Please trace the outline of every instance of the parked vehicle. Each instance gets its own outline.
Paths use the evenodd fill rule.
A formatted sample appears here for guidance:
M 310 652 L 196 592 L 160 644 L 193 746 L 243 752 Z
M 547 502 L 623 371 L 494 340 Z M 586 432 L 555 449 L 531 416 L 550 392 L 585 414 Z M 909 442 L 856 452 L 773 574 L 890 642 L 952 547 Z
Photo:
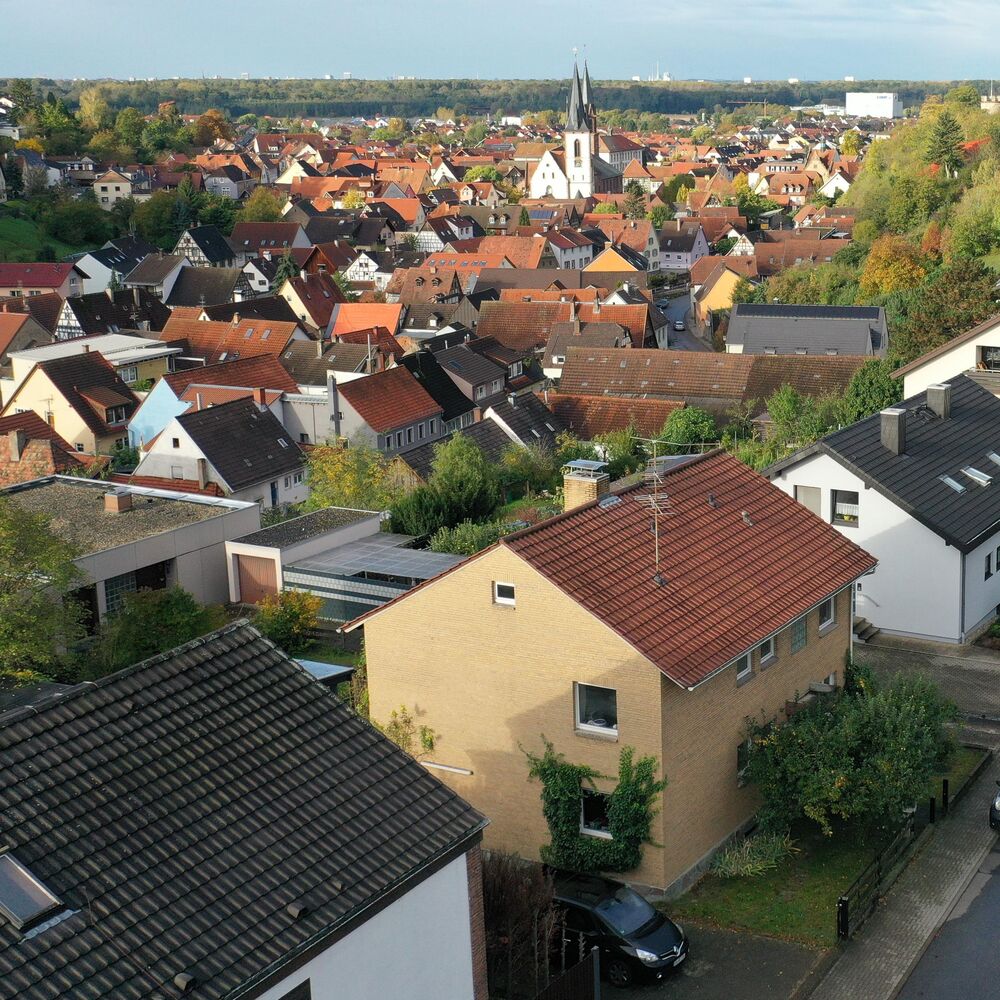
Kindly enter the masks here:
M 658 309 L 663 310 L 667 309 L 672 301 L 667 298 L 660 298 L 662 299 L 655 300 L 654 304 Z
M 679 332 L 683 332 L 687 329 L 683 320 L 678 319 L 673 322 L 673 330 Z
M 991 828 L 996 829 L 1000 829 L 1000 790 L 994 796 L 992 800 L 989 812 L 989 823 Z M 997 781 L 998 788 L 1000 788 L 1000 781 Z
M 599 947 L 601 967 L 608 980 L 616 987 L 626 987 L 639 980 L 657 980 L 684 961 L 688 954 L 688 942 L 682 928 L 654 908 L 641 896 L 623 883 L 597 876 L 555 871 L 554 876 L 555 901 L 565 912 L 563 947 L 578 950 L 582 936 L 584 950 Z

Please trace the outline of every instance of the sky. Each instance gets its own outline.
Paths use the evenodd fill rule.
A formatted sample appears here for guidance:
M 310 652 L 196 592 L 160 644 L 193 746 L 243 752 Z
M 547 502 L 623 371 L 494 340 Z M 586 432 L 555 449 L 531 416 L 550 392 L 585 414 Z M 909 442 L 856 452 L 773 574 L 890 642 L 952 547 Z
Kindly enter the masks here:
M 727 0 L 683 0 L 667 4 L 648 0 L 505 0 L 496 4 L 450 0 L 135 0 L 112 6 L 104 0 L 0 0 L 0 21 L 7 37 L 0 44 L 0 76 L 35 76 L 55 78 L 240 76 L 340 77 L 342 73 L 384 79 L 394 75 L 422 77 L 561 78 L 568 75 L 574 47 L 586 53 L 594 79 L 646 78 L 657 67 L 682 79 L 843 79 L 988 79 L 1000 72 L 995 43 L 1000 27 L 999 0 L 843 0 L 822 4 L 812 0 L 761 0 L 749 5 Z

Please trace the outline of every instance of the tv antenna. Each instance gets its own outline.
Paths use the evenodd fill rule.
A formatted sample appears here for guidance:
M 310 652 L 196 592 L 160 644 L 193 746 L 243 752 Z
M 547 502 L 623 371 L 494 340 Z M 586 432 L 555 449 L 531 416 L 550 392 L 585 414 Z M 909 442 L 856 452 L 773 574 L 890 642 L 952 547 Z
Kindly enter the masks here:
M 657 448 L 662 442 L 655 439 L 638 439 L 652 445 L 652 458 L 648 460 L 643 476 L 643 482 L 650 491 L 636 496 L 636 502 L 651 512 L 653 524 L 654 544 L 654 560 L 655 568 L 654 581 L 661 586 L 665 586 L 667 582 L 660 569 L 660 519 L 672 516 L 675 513 L 672 508 L 669 495 L 665 488 L 665 477 L 661 470 Z

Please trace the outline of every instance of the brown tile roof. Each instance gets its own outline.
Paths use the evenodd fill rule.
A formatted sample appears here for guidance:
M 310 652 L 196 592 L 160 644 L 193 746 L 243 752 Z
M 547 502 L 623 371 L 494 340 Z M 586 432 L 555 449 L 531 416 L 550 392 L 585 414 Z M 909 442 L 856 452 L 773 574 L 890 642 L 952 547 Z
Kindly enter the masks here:
M 31 318 L 30 314 L 26 313 L 0 312 L 0 357 L 6 352 L 14 338 L 21 329 Z
M 658 435 L 671 412 L 684 406 L 684 402 L 673 400 L 575 395 L 549 392 L 546 401 L 550 410 L 562 419 L 572 433 L 581 440 L 590 441 L 608 432 L 632 428 L 642 437 L 652 437 Z
M 287 280 L 288 284 L 296 294 L 303 307 L 307 310 L 311 323 L 319 329 L 325 329 L 329 321 L 333 308 L 336 304 L 345 302 L 346 298 L 335 280 L 328 274 L 314 273 L 316 274 L 297 275 Z
M 456 251 L 468 250 L 479 255 L 506 257 L 515 268 L 528 269 L 538 268 L 545 248 L 545 241 L 532 237 L 489 235 L 475 240 L 455 241 L 448 244 Z M 491 267 L 498 266 L 491 263 Z
M 542 348 L 548 341 L 553 324 L 568 320 L 570 316 L 570 304 L 559 302 L 500 302 L 485 301 L 481 306 L 477 331 L 480 336 L 492 336 L 500 343 L 514 350 L 527 352 Z
M 499 302 L 522 302 L 526 301 L 559 302 L 564 298 L 568 301 L 575 300 L 579 302 L 595 302 L 605 297 L 606 290 L 595 288 L 579 288 L 573 289 L 551 288 L 501 288 L 499 292 Z
M 341 395 L 375 432 L 382 433 L 425 418 L 440 417 L 443 409 L 427 392 L 406 367 L 397 367 L 383 372 L 341 384 L 338 388 Z
M 54 333 L 64 302 L 62 296 L 55 292 L 33 296 L 26 296 L 5 299 L 0 306 L 0 312 L 17 313 L 28 313 L 47 331 Z
M 802 395 L 813 396 L 842 395 L 856 372 L 869 358 L 862 356 L 840 355 L 836 356 L 756 355 L 743 401 L 754 401 L 762 405 L 778 389 L 785 385 L 789 385 Z
M 698 259 L 692 266 L 690 272 L 691 285 L 704 285 L 718 271 L 728 268 L 733 271 L 748 278 L 755 278 L 757 274 L 757 262 L 755 256 L 706 256 Z
M 179 317 L 174 312 L 159 336 L 162 341 L 186 341 L 189 354 L 204 359 L 209 363 L 263 355 L 278 356 L 299 328 L 297 323 L 256 319 L 229 322 L 197 320 Z
M 648 509 L 638 502 L 646 487 L 639 485 L 620 494 L 620 503 L 602 507 L 596 502 L 510 536 L 501 542 L 599 620 L 609 626 L 678 685 L 689 690 L 874 567 L 875 559 L 755 472 L 723 452 L 680 461 L 664 475 L 672 512 L 660 534 L 662 585 L 657 583 Z
M 182 394 L 189 385 L 217 385 L 235 387 L 262 388 L 295 392 L 298 385 L 275 357 L 269 354 L 252 357 L 183 370 L 165 375 L 164 379 L 178 397 Z
M 395 334 L 399 327 L 403 305 L 398 304 L 351 302 L 337 305 L 331 315 L 331 324 L 327 331 L 327 338 L 334 339 L 346 333 L 382 326 Z

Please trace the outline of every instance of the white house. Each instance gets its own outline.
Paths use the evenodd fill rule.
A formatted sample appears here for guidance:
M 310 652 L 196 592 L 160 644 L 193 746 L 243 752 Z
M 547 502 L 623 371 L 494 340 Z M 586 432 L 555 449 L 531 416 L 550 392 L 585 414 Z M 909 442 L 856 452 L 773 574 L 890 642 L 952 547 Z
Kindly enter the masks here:
M 1000 373 L 1000 318 L 993 316 L 982 323 L 896 370 L 895 377 L 903 379 L 904 396 L 914 395 L 925 390 L 929 385 L 945 381 L 959 374 L 972 371 Z
M 878 568 L 856 584 L 855 609 L 859 632 L 870 626 L 893 633 L 956 643 L 969 642 L 995 619 L 1000 601 L 1000 425 L 1000 400 L 968 378 L 962 375 L 826 437 L 771 467 L 766 473 L 775 484 L 878 558 Z

